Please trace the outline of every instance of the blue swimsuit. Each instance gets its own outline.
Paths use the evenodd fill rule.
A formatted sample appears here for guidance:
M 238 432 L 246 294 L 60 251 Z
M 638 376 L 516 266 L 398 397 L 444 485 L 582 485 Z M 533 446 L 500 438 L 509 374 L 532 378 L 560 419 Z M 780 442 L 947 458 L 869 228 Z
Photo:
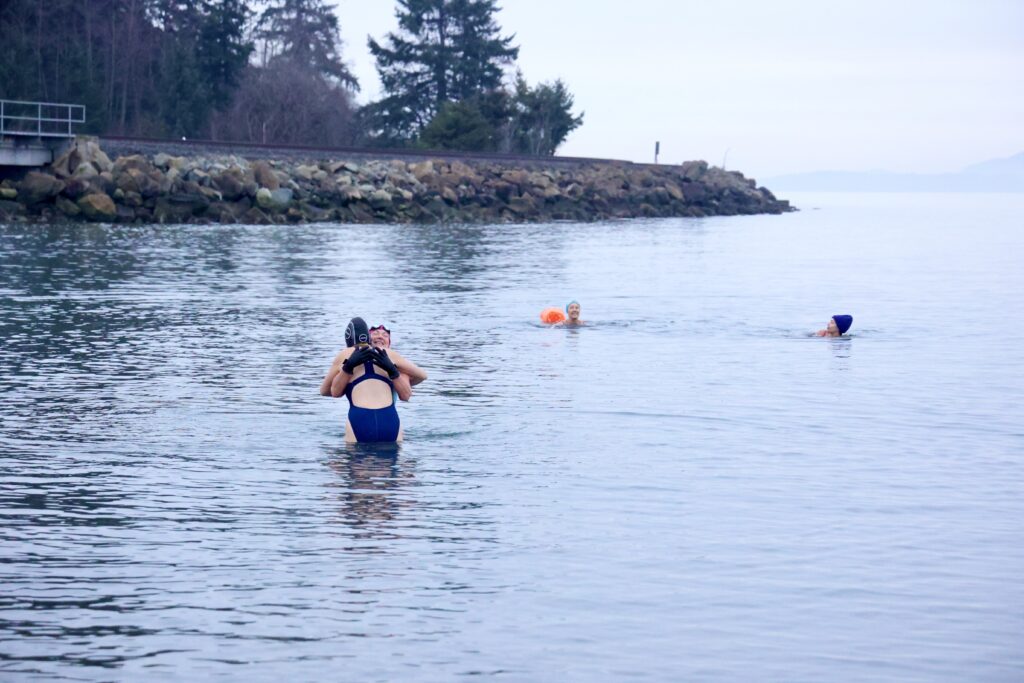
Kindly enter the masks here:
M 373 362 L 366 362 L 364 366 L 364 374 L 347 385 L 345 394 L 350 403 L 348 418 L 357 442 L 396 442 L 400 427 L 400 421 L 395 405 L 395 394 L 393 384 L 389 377 L 376 374 L 373 370 Z M 383 408 L 373 409 L 358 407 L 352 404 L 352 391 L 355 385 L 369 379 L 376 379 L 385 382 L 392 390 L 392 405 Z

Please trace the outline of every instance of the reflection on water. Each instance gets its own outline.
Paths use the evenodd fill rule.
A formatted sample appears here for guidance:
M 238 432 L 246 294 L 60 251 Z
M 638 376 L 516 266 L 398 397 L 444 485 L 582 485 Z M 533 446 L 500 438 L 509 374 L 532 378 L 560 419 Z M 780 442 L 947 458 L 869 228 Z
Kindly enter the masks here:
M 1021 648 L 1024 561 L 1021 350 L 1005 321 L 1021 318 L 1019 196 L 815 197 L 822 210 L 783 216 L 516 226 L 0 226 L 0 677 L 4 680 L 321 680 L 326 669 L 352 680 L 452 680 L 473 675 L 517 680 L 1018 680 L 1024 676 Z M 431 373 L 400 412 L 407 439 L 399 448 L 343 444 L 345 401 L 319 397 L 316 389 L 352 315 L 389 323 L 398 349 Z M 538 323 L 540 309 L 579 299 L 587 326 L 555 329 Z M 838 340 L 809 337 L 834 310 L 851 311 L 858 321 L 854 336 Z M 844 277 L 823 254 L 844 254 Z
M 341 506 L 341 516 L 347 524 L 364 529 L 363 539 L 387 533 L 391 522 L 398 520 L 402 509 L 413 507 L 415 503 L 408 495 L 410 487 L 415 484 L 412 462 L 406 461 L 399 463 L 399 446 L 395 444 L 348 444 L 331 449 L 328 464 L 340 476 L 341 484 L 327 484 L 333 490 L 338 489 Z

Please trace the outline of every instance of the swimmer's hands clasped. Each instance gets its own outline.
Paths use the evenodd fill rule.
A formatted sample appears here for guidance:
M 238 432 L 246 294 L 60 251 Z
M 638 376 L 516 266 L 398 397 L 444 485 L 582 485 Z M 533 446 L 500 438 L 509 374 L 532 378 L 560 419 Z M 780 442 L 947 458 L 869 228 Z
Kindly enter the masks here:
M 393 361 L 388 356 L 386 350 L 367 346 L 362 346 L 352 353 L 352 355 L 343 362 L 341 368 L 346 374 L 352 375 L 355 368 L 368 362 L 371 362 L 380 367 L 388 374 L 391 379 L 396 379 L 401 374 Z
M 396 379 L 400 376 L 400 371 L 388 355 L 386 349 L 382 348 L 373 348 L 374 357 L 373 362 L 386 371 L 392 380 Z
M 342 363 L 341 369 L 349 375 L 353 374 L 353 370 L 366 362 L 372 362 L 375 356 L 371 347 L 365 346 L 358 349 Z

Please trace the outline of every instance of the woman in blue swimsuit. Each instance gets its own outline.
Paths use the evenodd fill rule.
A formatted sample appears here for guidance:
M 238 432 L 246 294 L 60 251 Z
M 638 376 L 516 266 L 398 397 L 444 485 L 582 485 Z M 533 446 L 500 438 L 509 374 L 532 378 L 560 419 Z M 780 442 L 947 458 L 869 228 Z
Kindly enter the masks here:
M 408 366 L 422 372 L 394 351 L 389 352 L 371 347 L 369 331 L 365 322 L 358 317 L 351 320 L 345 334 L 347 348 L 339 355 L 340 366 L 330 382 L 330 394 L 335 397 L 346 396 L 350 404 L 346 425 L 345 440 L 349 442 L 391 442 L 402 441 L 402 432 L 398 415 L 395 405 L 394 380 L 400 377 L 400 366 Z

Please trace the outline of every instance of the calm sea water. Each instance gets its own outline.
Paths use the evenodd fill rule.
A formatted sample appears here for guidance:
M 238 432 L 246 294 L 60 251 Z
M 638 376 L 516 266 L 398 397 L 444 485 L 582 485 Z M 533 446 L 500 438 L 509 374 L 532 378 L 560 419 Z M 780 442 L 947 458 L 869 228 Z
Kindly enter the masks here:
M 247 680 L 447 681 L 470 678 L 522 681 L 1024 681 L 1024 582 L 1023 195 L 797 195 L 798 214 L 776 216 L 516 226 L 240 226 L 220 227 L 0 226 L 0 678 L 7 680 Z M 352 314 L 390 325 L 396 347 L 431 373 L 400 412 L 408 439 L 400 448 L 344 447 L 344 401 L 318 397 L 317 386 Z M 541 327 L 538 311 L 577 298 L 590 325 L 577 331 Z M 855 316 L 850 339 L 808 338 L 836 312 Z

